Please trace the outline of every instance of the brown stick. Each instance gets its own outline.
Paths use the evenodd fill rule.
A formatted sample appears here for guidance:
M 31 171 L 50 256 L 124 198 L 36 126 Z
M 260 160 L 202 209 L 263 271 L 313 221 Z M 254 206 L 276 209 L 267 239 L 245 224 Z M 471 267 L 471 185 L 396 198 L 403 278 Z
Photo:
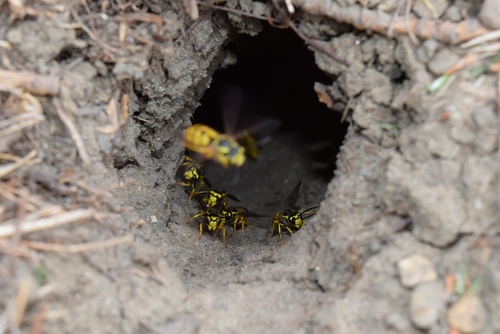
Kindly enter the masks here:
M 437 40 L 443 43 L 455 45 L 464 42 L 481 35 L 490 32 L 490 30 L 481 25 L 477 19 L 471 19 L 456 23 L 445 21 L 419 19 L 412 17 L 406 22 L 405 17 L 395 17 L 392 23 L 392 27 L 395 34 L 400 35 L 404 35 L 408 34 L 407 26 L 418 38 L 426 40 L 432 38 Z M 370 10 L 357 5 L 346 7 L 342 7 L 332 1 L 316 0 L 293 0 L 294 4 L 310 14 L 327 16 L 341 23 L 351 24 L 358 29 L 374 31 L 388 37 L 391 24 L 391 16 L 385 13 Z
M 9 71 L 0 69 L 0 85 L 13 88 L 22 88 L 35 95 L 52 96 L 59 94 L 60 81 L 57 77 L 41 75 L 28 71 Z

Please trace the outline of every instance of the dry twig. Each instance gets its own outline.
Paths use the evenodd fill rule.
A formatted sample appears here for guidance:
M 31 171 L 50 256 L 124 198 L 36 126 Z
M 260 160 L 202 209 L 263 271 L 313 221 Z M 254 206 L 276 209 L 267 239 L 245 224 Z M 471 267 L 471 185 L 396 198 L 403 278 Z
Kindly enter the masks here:
M 29 298 L 29 293 L 31 284 L 31 280 L 28 276 L 21 281 L 16 298 L 14 310 L 13 319 L 14 324 L 18 327 L 20 326 L 24 318 L 25 313 Z
M 349 66 L 349 63 L 344 59 L 338 56 L 333 52 L 319 43 L 312 39 L 311 39 L 301 32 L 282 10 L 280 10 L 280 19 L 284 21 L 304 42 L 319 51 L 326 55 L 335 61 L 346 66 Z
M 10 117 L 0 122 L 0 138 L 7 137 L 7 136 L 20 131 L 26 128 L 28 128 L 46 119 L 42 114 L 37 111 L 32 111 L 30 112 L 22 113 L 22 114 Z M 1 148 L 4 145 L 0 145 Z
M 489 32 L 490 30 L 481 25 L 479 21 L 475 19 L 470 19 L 457 23 L 446 21 L 419 19 L 412 17 L 407 20 L 398 17 L 393 20 L 392 25 L 394 33 L 398 35 L 404 35 L 408 34 L 407 26 L 417 37 L 425 40 L 433 38 L 443 43 L 455 45 L 466 41 Z M 361 30 L 370 30 L 388 37 L 388 32 L 391 26 L 391 15 L 382 12 L 370 10 L 358 5 L 354 5 L 347 7 L 342 7 L 333 1 L 315 0 L 294 0 L 294 4 L 299 6 L 307 12 L 313 15 L 323 15 L 342 23 L 350 24 Z
M 22 233 L 30 233 L 57 227 L 66 224 L 78 222 L 92 217 L 95 213 L 95 211 L 91 209 L 79 209 L 74 211 L 64 212 L 48 217 L 35 220 L 31 220 L 29 214 L 24 221 L 18 223 L 14 222 L 10 222 L 0 225 L 0 238 L 12 236 L 18 230 Z M 54 206 L 55 210 L 60 207 Z
M 97 242 L 84 243 L 80 244 L 69 245 L 65 245 L 50 243 L 39 242 L 29 241 L 23 241 L 21 244 L 32 249 L 43 251 L 59 252 L 78 253 L 108 248 L 114 247 L 122 244 L 129 243 L 133 242 L 133 235 L 128 234 L 122 237 L 119 237 Z
M 472 39 L 467 42 L 460 45 L 461 48 L 468 48 L 492 41 L 497 39 L 500 38 L 500 30 L 496 30 L 484 34 Z
M 97 128 L 97 132 L 98 131 L 105 134 L 111 134 L 117 131 L 120 127 L 120 125 L 116 103 L 116 98 L 114 97 L 112 98 L 111 98 L 105 109 L 106 113 L 109 117 L 111 121 L 111 124 L 105 125 Z
M 332 59 L 346 66 L 350 66 L 347 61 L 338 56 L 331 50 L 312 39 L 308 37 L 299 30 L 288 16 L 289 15 L 282 10 L 278 8 L 279 16 L 277 20 L 271 17 L 271 14 L 267 17 L 260 16 L 234 9 L 221 6 L 213 5 L 201 2 L 198 2 L 198 4 L 214 9 L 219 10 L 238 15 L 244 16 L 261 20 L 266 20 L 272 26 L 276 28 L 280 28 L 284 29 L 290 27 L 304 42 L 312 47 L 317 50 L 323 53 Z
M 6 87 L 23 89 L 35 95 L 50 96 L 54 96 L 58 94 L 60 85 L 59 78 L 52 76 L 41 75 L 28 71 L 9 71 L 0 69 L 0 85 Z
M 54 98 L 53 102 L 57 113 L 62 122 L 64 123 L 68 130 L 77 148 L 79 154 L 84 164 L 89 165 L 91 164 L 90 156 L 86 148 L 82 138 L 73 122 L 71 120 L 66 114 L 63 109 L 61 103 L 58 98 Z
M 11 173 L 22 166 L 26 164 L 35 157 L 38 153 L 36 150 L 33 150 L 24 157 L 18 160 L 14 163 L 3 166 L 0 166 L 0 178 L 1 178 Z

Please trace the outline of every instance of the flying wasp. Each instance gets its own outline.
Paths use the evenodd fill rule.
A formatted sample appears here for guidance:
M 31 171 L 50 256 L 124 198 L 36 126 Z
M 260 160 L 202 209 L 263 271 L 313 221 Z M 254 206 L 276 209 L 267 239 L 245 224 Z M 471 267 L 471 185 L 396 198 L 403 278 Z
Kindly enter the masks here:
M 183 171 L 182 175 L 184 179 L 184 182 L 178 182 L 177 184 L 187 187 L 190 189 L 189 201 L 191 201 L 192 197 L 196 194 L 203 185 L 206 184 L 211 188 L 211 183 L 205 176 L 205 171 L 203 167 L 197 163 L 197 162 L 187 155 L 184 156 L 184 161 L 181 165 L 181 170 L 183 167 Z
M 185 131 L 184 136 L 183 143 L 186 148 L 194 152 L 201 154 L 206 159 L 213 159 L 220 163 L 225 168 L 232 164 L 237 167 L 241 167 L 244 163 L 246 157 L 245 152 L 245 148 L 229 135 L 221 134 L 207 125 L 199 124 L 194 124 Z
M 309 218 L 314 215 L 319 207 L 319 204 L 306 209 L 300 210 L 296 208 L 296 204 L 301 184 L 300 180 L 287 200 L 289 208 L 283 211 L 279 211 L 273 216 L 272 225 L 272 230 L 270 235 L 268 239 L 269 240 L 273 237 L 276 229 L 278 230 L 279 240 L 282 241 L 282 229 L 286 230 L 291 234 L 293 234 L 303 226 L 305 220 Z
M 259 152 L 257 141 L 253 135 L 258 133 L 263 136 L 272 132 L 278 128 L 281 123 L 278 119 L 258 117 L 256 113 L 252 110 L 247 110 L 245 119 L 238 119 L 243 110 L 248 108 L 248 103 L 243 103 L 243 92 L 237 86 L 230 86 L 225 91 L 223 99 L 222 112 L 224 127 L 226 133 L 220 133 L 207 125 L 201 124 L 194 124 L 185 131 L 183 139 L 183 145 L 188 149 L 201 155 L 208 160 L 212 159 L 216 161 L 224 167 L 232 166 L 241 167 L 245 162 L 247 157 L 251 159 L 257 159 Z

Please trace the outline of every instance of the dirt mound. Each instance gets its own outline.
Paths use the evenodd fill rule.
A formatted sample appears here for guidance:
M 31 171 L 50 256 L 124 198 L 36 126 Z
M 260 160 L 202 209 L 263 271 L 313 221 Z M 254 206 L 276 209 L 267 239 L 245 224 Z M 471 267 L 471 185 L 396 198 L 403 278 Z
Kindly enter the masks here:
M 0 4 L 0 272 L 2 309 L 0 332 L 183 333 L 330 333 L 406 333 L 435 332 L 492 333 L 500 331 L 499 262 L 494 259 L 500 231 L 498 37 L 476 18 L 494 10 L 469 1 L 289 1 L 269 3 L 246 0 L 224 1 L 217 5 L 195 2 L 27 2 L 9 0 Z M 262 139 L 259 159 L 226 170 L 211 160 L 205 163 L 206 174 L 214 188 L 224 188 L 240 201 L 229 201 L 263 217 L 249 217 L 244 233 L 227 225 L 227 248 L 220 236 L 204 231 L 201 240 L 198 222 L 185 223 L 201 209 L 177 183 L 185 149 L 181 143 L 184 130 L 194 122 L 208 124 L 223 133 L 225 92 L 236 86 L 243 92 L 238 114 L 277 120 L 281 127 Z M 293 236 L 283 230 L 283 239 L 270 238 L 272 215 L 290 205 L 286 200 L 301 180 L 296 208 L 320 207 Z M 491 0 L 483 6 L 497 6 Z

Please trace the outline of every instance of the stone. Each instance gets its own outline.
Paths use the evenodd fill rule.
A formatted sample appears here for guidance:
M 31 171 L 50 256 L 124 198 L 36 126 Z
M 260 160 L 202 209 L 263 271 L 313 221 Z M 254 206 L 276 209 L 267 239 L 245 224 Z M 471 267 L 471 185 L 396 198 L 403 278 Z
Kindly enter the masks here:
M 398 262 L 398 268 L 401 282 L 403 286 L 412 288 L 424 282 L 431 282 L 436 280 L 438 276 L 437 272 L 432 262 L 427 258 L 421 255 L 413 255 L 404 259 L 403 259 Z
M 449 1 L 445 0 L 435 1 L 430 2 L 433 7 L 429 7 L 423 0 L 418 0 L 414 2 L 413 11 L 417 15 L 422 18 L 436 19 L 442 16 L 445 11 L 449 6 Z
M 434 325 L 444 311 L 445 303 L 445 294 L 442 282 L 433 282 L 429 283 L 423 283 L 412 291 L 410 303 L 410 314 L 413 324 L 419 328 L 424 329 L 428 329 Z
M 496 0 L 485 0 L 482 5 L 481 9 L 479 13 L 479 18 L 483 24 L 487 26 L 492 29 L 500 29 L 500 19 L 499 21 L 500 13 L 500 1 Z
M 448 321 L 451 327 L 458 330 L 462 333 L 466 334 L 473 333 L 480 333 L 486 322 L 486 311 L 479 297 L 475 296 L 466 296 L 453 305 L 449 310 L 447 315 Z
M 459 56 L 451 50 L 446 48 L 439 51 L 428 64 L 429 70 L 434 74 L 438 76 L 443 74 L 452 66 L 460 60 Z

